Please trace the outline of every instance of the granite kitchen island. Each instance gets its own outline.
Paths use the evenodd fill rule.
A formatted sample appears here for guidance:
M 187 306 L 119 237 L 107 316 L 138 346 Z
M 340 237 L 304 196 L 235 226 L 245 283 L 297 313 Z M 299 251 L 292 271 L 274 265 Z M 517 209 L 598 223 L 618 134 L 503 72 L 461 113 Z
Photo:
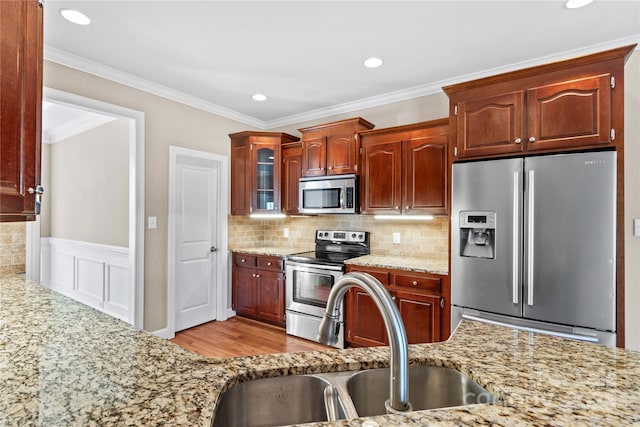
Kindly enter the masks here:
M 204 358 L 143 331 L 138 331 L 122 322 L 16 276 L 1 276 L 0 282 L 0 422 L 2 426 L 45 425 L 165 425 L 210 426 L 221 394 L 236 382 L 248 379 L 292 374 L 364 369 L 387 366 L 388 349 L 384 347 L 218 359 Z M 447 366 L 465 373 L 502 400 L 498 403 L 415 412 L 404 415 L 371 417 L 381 426 L 458 425 L 630 425 L 640 423 L 640 353 L 523 332 L 464 320 L 448 342 L 410 346 L 410 363 Z M 361 426 L 364 419 L 310 425 Z

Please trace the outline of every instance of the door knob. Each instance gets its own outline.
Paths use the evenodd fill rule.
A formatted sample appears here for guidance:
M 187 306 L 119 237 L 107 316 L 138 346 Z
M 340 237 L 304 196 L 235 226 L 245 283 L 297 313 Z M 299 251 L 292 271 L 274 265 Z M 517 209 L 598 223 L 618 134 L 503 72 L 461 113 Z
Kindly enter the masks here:
M 42 195 L 44 192 L 44 188 L 40 185 L 38 185 L 35 189 L 31 187 L 30 186 L 27 190 L 29 194 L 33 194 Z
M 217 248 L 215 246 L 211 246 L 210 248 L 210 252 L 217 252 Z M 242 262 L 245 262 L 244 258 L 243 260 L 242 258 Z

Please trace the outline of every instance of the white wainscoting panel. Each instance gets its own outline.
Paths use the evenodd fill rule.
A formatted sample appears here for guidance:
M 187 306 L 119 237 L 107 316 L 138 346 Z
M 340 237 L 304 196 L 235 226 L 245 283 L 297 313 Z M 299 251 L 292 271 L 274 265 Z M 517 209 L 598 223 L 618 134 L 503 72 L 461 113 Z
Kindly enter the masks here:
M 42 252 L 42 285 L 46 286 L 76 300 L 133 325 L 133 308 L 134 284 L 130 283 L 128 261 L 129 252 L 127 248 L 54 238 L 43 238 L 41 242 Z

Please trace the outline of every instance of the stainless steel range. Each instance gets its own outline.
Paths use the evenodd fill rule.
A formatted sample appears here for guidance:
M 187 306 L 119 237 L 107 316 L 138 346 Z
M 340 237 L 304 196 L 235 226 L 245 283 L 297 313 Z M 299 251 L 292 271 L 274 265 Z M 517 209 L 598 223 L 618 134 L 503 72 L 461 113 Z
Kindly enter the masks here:
M 332 286 L 344 272 L 345 267 L 344 261 L 351 258 L 369 254 L 369 233 L 362 231 L 338 231 L 316 230 L 316 250 L 288 256 L 285 262 L 286 282 L 286 330 L 288 334 L 315 341 L 319 326 L 326 307 L 327 299 Z M 334 347 L 344 348 L 344 326 L 341 318 L 338 344 Z

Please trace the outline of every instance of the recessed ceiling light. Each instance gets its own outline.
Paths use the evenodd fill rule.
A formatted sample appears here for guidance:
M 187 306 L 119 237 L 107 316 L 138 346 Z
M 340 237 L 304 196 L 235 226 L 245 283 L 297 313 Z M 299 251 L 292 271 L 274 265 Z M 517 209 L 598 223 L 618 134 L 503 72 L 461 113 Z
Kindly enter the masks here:
M 255 94 L 251 97 L 256 101 L 264 101 L 268 98 L 265 95 L 261 94 L 257 93 L 259 94 Z
M 595 0 L 567 0 L 565 4 L 565 7 L 569 9 L 574 9 L 582 7 L 594 1 Z
M 383 62 L 382 59 L 375 57 L 371 57 L 364 61 L 364 63 L 365 67 L 370 68 L 376 68 L 381 66 Z
M 70 9 L 60 9 L 60 13 L 64 18 L 73 23 L 80 25 L 88 25 L 91 21 L 89 17 L 82 13 L 76 10 Z

